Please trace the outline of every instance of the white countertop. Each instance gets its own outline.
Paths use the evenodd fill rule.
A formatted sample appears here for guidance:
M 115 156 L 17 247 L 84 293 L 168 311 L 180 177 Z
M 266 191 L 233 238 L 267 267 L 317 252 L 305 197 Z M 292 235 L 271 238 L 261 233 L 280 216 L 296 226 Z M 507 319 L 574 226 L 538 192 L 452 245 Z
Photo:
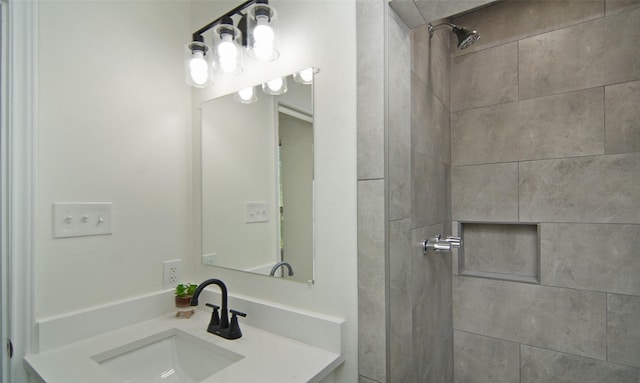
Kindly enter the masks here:
M 201 383 L 250 383 L 257 382 L 292 383 L 319 382 L 344 361 L 344 357 L 339 354 L 265 331 L 240 322 L 243 337 L 236 340 L 227 340 L 206 331 L 210 316 L 209 312 L 198 310 L 190 319 L 178 318 L 172 313 L 99 335 L 37 354 L 28 355 L 25 359 L 28 371 L 47 383 L 122 383 L 120 379 L 114 376 L 91 357 L 174 328 L 182 330 L 235 353 L 242 355 L 242 359 L 206 379 Z

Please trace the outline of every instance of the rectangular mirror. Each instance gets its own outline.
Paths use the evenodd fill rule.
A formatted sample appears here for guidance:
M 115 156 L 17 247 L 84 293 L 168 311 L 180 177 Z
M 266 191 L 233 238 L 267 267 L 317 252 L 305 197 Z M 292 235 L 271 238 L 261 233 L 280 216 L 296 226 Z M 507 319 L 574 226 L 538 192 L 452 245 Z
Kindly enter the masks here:
M 263 91 L 262 84 L 253 87 L 254 97 L 248 95 L 230 94 L 203 103 L 201 115 L 201 183 L 202 187 L 201 226 L 202 261 L 204 265 L 223 267 L 311 284 L 314 278 L 314 188 L 313 75 L 302 83 L 297 73 L 284 78 L 285 93 L 277 95 L 267 94 L 270 90 Z

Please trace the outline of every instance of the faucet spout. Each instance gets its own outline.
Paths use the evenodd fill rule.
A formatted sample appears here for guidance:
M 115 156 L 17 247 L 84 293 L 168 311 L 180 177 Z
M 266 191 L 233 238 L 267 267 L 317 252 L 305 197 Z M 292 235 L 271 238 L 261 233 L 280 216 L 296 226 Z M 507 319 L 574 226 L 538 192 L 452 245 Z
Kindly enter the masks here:
M 279 262 L 275 264 L 271 270 L 269 275 L 274 277 L 277 270 L 277 269 L 283 266 L 287 268 L 288 270 L 288 274 L 289 276 L 293 276 L 294 274 L 292 266 L 289 263 L 285 262 Z
M 198 306 L 198 299 L 200 294 L 205 287 L 214 284 L 220 287 L 222 299 L 220 311 L 220 329 L 225 329 L 229 328 L 228 307 L 228 291 L 226 286 L 221 280 L 217 279 L 209 279 L 199 284 L 196 290 L 193 295 L 192 299 L 190 303 L 191 306 Z

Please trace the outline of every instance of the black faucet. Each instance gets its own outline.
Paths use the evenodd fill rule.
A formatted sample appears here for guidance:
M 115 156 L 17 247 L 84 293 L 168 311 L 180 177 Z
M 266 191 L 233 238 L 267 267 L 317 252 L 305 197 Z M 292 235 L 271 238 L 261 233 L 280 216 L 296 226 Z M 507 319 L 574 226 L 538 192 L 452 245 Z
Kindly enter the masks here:
M 246 314 L 235 310 L 231 310 L 232 316 L 231 321 L 229 321 L 228 314 L 228 293 L 226 285 L 220 279 L 208 279 L 198 285 L 198 286 L 192 297 L 190 305 L 193 306 L 198 306 L 198 299 L 200 294 L 205 287 L 212 284 L 219 286 L 221 290 L 221 307 L 209 304 L 206 305 L 213 308 L 211 319 L 207 329 L 208 332 L 222 337 L 226 339 L 237 339 L 242 336 L 236 315 L 246 317 Z M 220 309 L 220 315 L 218 315 L 218 309 Z
M 287 268 L 288 270 L 288 274 L 289 276 L 293 276 L 294 274 L 292 266 L 289 263 L 285 262 L 279 262 L 275 264 L 271 270 L 269 275 L 274 277 L 277 270 L 277 269 L 283 266 Z

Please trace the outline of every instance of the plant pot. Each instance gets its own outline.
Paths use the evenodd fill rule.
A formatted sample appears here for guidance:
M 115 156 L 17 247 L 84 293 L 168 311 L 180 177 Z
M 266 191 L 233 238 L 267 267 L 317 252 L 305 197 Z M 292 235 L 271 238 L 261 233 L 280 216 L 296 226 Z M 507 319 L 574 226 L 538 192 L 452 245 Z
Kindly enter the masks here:
M 176 317 L 180 317 L 189 318 L 194 314 L 194 310 L 190 304 L 192 296 L 184 296 L 180 297 L 175 295 L 175 305 L 177 309 L 178 309 L 176 313 Z
M 190 304 L 192 297 L 193 296 L 182 296 L 184 297 L 175 296 L 175 304 L 176 308 L 182 309 L 185 308 L 191 308 Z

